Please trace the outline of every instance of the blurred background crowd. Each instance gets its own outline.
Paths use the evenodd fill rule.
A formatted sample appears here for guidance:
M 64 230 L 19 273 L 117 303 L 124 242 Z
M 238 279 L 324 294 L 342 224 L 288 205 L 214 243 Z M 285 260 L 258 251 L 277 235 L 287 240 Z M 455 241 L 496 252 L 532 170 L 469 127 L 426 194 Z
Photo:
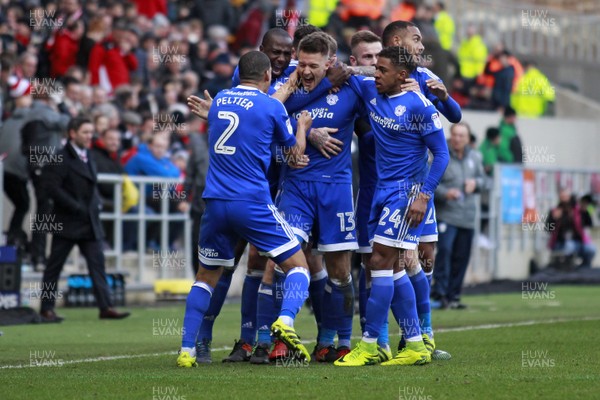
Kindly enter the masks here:
M 504 116 L 500 126 L 489 131 L 481 148 L 487 172 L 496 161 L 521 162 L 522 158 L 514 121 L 517 116 L 537 117 L 552 112 L 553 90 L 543 73 L 531 62 L 522 62 L 500 43 L 485 43 L 475 27 L 470 25 L 463 40 L 458 43 L 453 17 L 445 9 L 444 3 L 420 0 L 393 1 L 323 0 L 229 0 L 105 0 L 30 0 L 20 1 L 0 0 L 0 86 L 2 125 L 0 129 L 0 154 L 4 153 L 4 189 L 15 208 L 7 234 L 9 243 L 29 242 L 22 228 L 24 217 L 35 207 L 27 189 L 28 181 L 34 185 L 37 214 L 43 213 L 49 206 L 38 182 L 44 160 L 19 149 L 61 148 L 69 119 L 79 115 L 91 116 L 95 129 L 93 153 L 99 172 L 176 178 L 186 177 L 193 135 L 207 131 L 201 119 L 191 117 L 185 101 L 189 95 L 201 95 L 205 89 L 212 95 L 231 86 L 231 77 L 238 59 L 244 52 L 257 48 L 264 32 L 273 27 L 283 28 L 292 35 L 298 25 L 314 24 L 338 40 L 338 60 L 348 63 L 350 38 L 357 30 L 368 29 L 380 35 L 390 20 L 412 20 L 420 29 L 425 47 L 424 64 L 444 81 L 450 93 L 462 107 L 483 110 L 500 110 Z M 28 251 L 36 263 L 44 263 L 45 240 L 40 236 Z M 110 210 L 114 185 L 100 185 L 105 210 Z M 185 212 L 195 206 L 189 201 L 174 202 L 173 209 Z M 157 236 L 149 232 L 150 247 L 156 247 Z M 147 213 L 158 212 L 156 202 L 148 206 Z M 124 244 L 124 250 L 136 249 L 135 241 Z M 193 167 L 206 166 L 206 159 L 198 159 Z M 134 200 L 124 211 L 137 212 Z M 134 225 L 130 233 L 127 237 L 136 237 Z M 176 192 L 185 190 L 180 186 L 171 189 Z

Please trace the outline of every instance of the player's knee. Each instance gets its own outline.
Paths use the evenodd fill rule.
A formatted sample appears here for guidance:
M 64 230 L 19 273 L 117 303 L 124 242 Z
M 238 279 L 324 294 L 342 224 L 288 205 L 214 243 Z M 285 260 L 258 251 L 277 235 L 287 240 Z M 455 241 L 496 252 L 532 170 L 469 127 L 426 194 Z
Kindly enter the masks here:
M 257 251 L 251 252 L 253 251 L 249 252 L 248 263 L 247 265 L 248 271 L 264 271 L 266 267 L 267 258 L 260 255 L 259 255 Z
M 215 288 L 220 277 L 223 271 L 223 267 L 219 267 L 215 269 L 208 269 L 201 265 L 196 276 L 196 281 L 206 283 L 212 287 Z
M 420 259 L 421 266 L 422 270 L 426 273 L 430 273 L 433 271 L 434 267 L 434 258 L 428 258 L 426 259 Z
M 327 267 L 327 273 L 330 279 L 333 280 L 344 282 L 348 280 L 350 276 L 350 266 L 336 265 L 338 266 L 335 266 Z
M 374 250 L 369 261 L 368 267 L 372 270 L 381 270 L 392 269 L 395 261 L 390 255 L 376 250 Z
M 299 250 L 284 261 L 279 262 L 279 266 L 283 271 L 287 273 L 290 269 L 296 267 L 300 267 L 304 268 L 308 270 L 308 265 L 305 258 L 304 253 L 300 250 Z

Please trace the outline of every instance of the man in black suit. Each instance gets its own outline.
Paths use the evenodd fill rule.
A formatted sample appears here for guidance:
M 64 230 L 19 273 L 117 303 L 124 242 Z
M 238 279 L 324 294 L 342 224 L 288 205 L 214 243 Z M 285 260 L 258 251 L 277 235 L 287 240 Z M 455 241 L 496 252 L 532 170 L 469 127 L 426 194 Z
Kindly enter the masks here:
M 54 310 L 58 280 L 65 262 L 74 245 L 78 245 L 86 261 L 92 281 L 94 294 L 100 311 L 100 318 L 119 319 L 127 317 L 129 313 L 120 313 L 113 309 L 110 299 L 104 264 L 104 255 L 102 251 L 102 241 L 103 233 L 99 217 L 101 205 L 97 184 L 97 173 L 95 164 L 89 153 L 94 127 L 90 119 L 78 117 L 70 121 L 67 129 L 69 140 L 62 150 L 58 153 L 57 162 L 47 165 L 43 172 L 44 190 L 54 202 L 54 220 L 57 226 L 53 233 L 51 252 L 43 278 L 41 315 L 44 322 L 60 322 L 63 318 L 57 316 Z

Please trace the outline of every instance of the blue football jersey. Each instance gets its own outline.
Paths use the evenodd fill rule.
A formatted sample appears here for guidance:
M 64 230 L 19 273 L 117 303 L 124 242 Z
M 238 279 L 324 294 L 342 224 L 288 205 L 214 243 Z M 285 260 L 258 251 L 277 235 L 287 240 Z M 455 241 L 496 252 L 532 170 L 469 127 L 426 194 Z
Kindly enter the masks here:
M 371 130 L 364 133 L 358 137 L 359 153 L 358 165 L 359 167 L 359 186 L 362 187 L 374 186 L 377 182 L 377 176 L 375 154 L 375 139 L 373 131 Z
M 272 77 L 271 83 L 271 87 L 269 89 L 268 94 L 271 95 L 283 84 L 289 80 L 289 76 L 296 70 L 297 66 L 297 60 L 292 60 L 288 66 L 279 77 Z M 239 71 L 239 66 L 236 66 L 232 78 L 232 87 L 236 87 L 240 84 Z
M 363 99 L 368 112 L 375 137 L 376 151 L 376 167 L 379 180 L 378 185 L 383 186 L 397 185 L 399 181 L 414 182 L 423 182 L 427 176 L 428 170 L 428 150 L 423 137 L 443 129 L 439 114 L 433 104 L 419 92 L 403 92 L 390 96 L 378 94 L 374 82 L 374 78 L 354 76 L 348 80 L 350 85 Z
M 342 152 L 328 160 L 313 146 L 307 143 L 305 154 L 309 157 L 310 161 L 307 167 L 300 169 L 286 169 L 286 179 L 290 178 L 308 181 L 314 181 L 344 183 L 352 183 L 351 145 L 354 127 L 354 122 L 359 112 L 361 105 L 357 93 L 345 84 L 338 93 L 331 93 L 314 100 L 302 109 L 309 111 L 313 120 L 311 128 L 329 127 L 339 129 L 332 136 L 343 142 Z M 293 119 L 299 119 L 301 111 L 290 114 Z
M 423 67 L 417 67 L 409 76 L 414 79 L 418 82 L 421 91 L 428 99 L 432 100 L 431 96 L 435 96 L 430 92 L 426 82 L 429 79 L 434 79 L 438 81 L 442 82 L 440 78 L 427 68 Z
M 214 99 L 208 115 L 209 166 L 203 198 L 210 198 L 230 200 L 250 200 L 271 202 L 269 187 L 266 176 L 272 157 L 271 146 L 273 142 L 281 146 L 290 147 L 295 145 L 296 141 L 290 121 L 284 106 L 277 100 L 252 87 L 240 85 L 239 86 L 219 92 Z

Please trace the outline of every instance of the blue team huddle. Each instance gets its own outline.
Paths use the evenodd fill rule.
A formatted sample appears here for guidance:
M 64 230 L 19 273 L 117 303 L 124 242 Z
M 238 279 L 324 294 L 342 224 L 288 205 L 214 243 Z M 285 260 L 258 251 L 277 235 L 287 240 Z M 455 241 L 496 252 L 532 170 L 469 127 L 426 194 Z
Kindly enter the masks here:
M 411 23 L 397 20 L 386 27 L 381 39 L 370 31 L 358 31 L 352 38 L 351 67 L 337 63 L 335 39 L 311 26 L 299 27 L 293 39 L 283 29 L 272 29 L 264 35 L 259 51 L 251 51 L 242 56 L 233 78 L 233 88 L 219 92 L 214 99 L 192 97 L 187 101 L 193 113 L 208 120 L 209 164 L 205 193 L 206 210 L 202 218 L 198 248 L 200 268 L 187 299 L 181 348 L 176 362 L 180 368 L 211 362 L 212 329 L 231 283 L 231 275 L 249 243 L 248 271 L 243 287 L 241 333 L 230 355 L 222 361 L 267 364 L 280 358 L 332 363 L 336 366 L 394 365 L 420 365 L 451 356 L 436 348 L 429 301 L 433 251 L 437 236 L 433 194 L 450 160 L 440 115 L 455 123 L 461 121 L 461 108 L 448 94 L 442 82 L 427 69 L 419 66 L 419 57 L 423 49 L 419 29 Z M 310 353 L 294 328 L 294 319 L 309 296 L 316 321 L 316 332 L 302 332 L 307 338 L 316 333 L 316 344 Z M 359 189 L 357 199 L 353 197 L 351 147 L 354 134 L 359 137 Z M 390 308 L 403 334 L 394 356 L 388 339 L 388 316 Z M 358 296 L 362 338 L 353 348 L 351 343 L 355 300 Z M 362 261 L 357 295 L 351 272 L 351 252 L 361 253 Z

